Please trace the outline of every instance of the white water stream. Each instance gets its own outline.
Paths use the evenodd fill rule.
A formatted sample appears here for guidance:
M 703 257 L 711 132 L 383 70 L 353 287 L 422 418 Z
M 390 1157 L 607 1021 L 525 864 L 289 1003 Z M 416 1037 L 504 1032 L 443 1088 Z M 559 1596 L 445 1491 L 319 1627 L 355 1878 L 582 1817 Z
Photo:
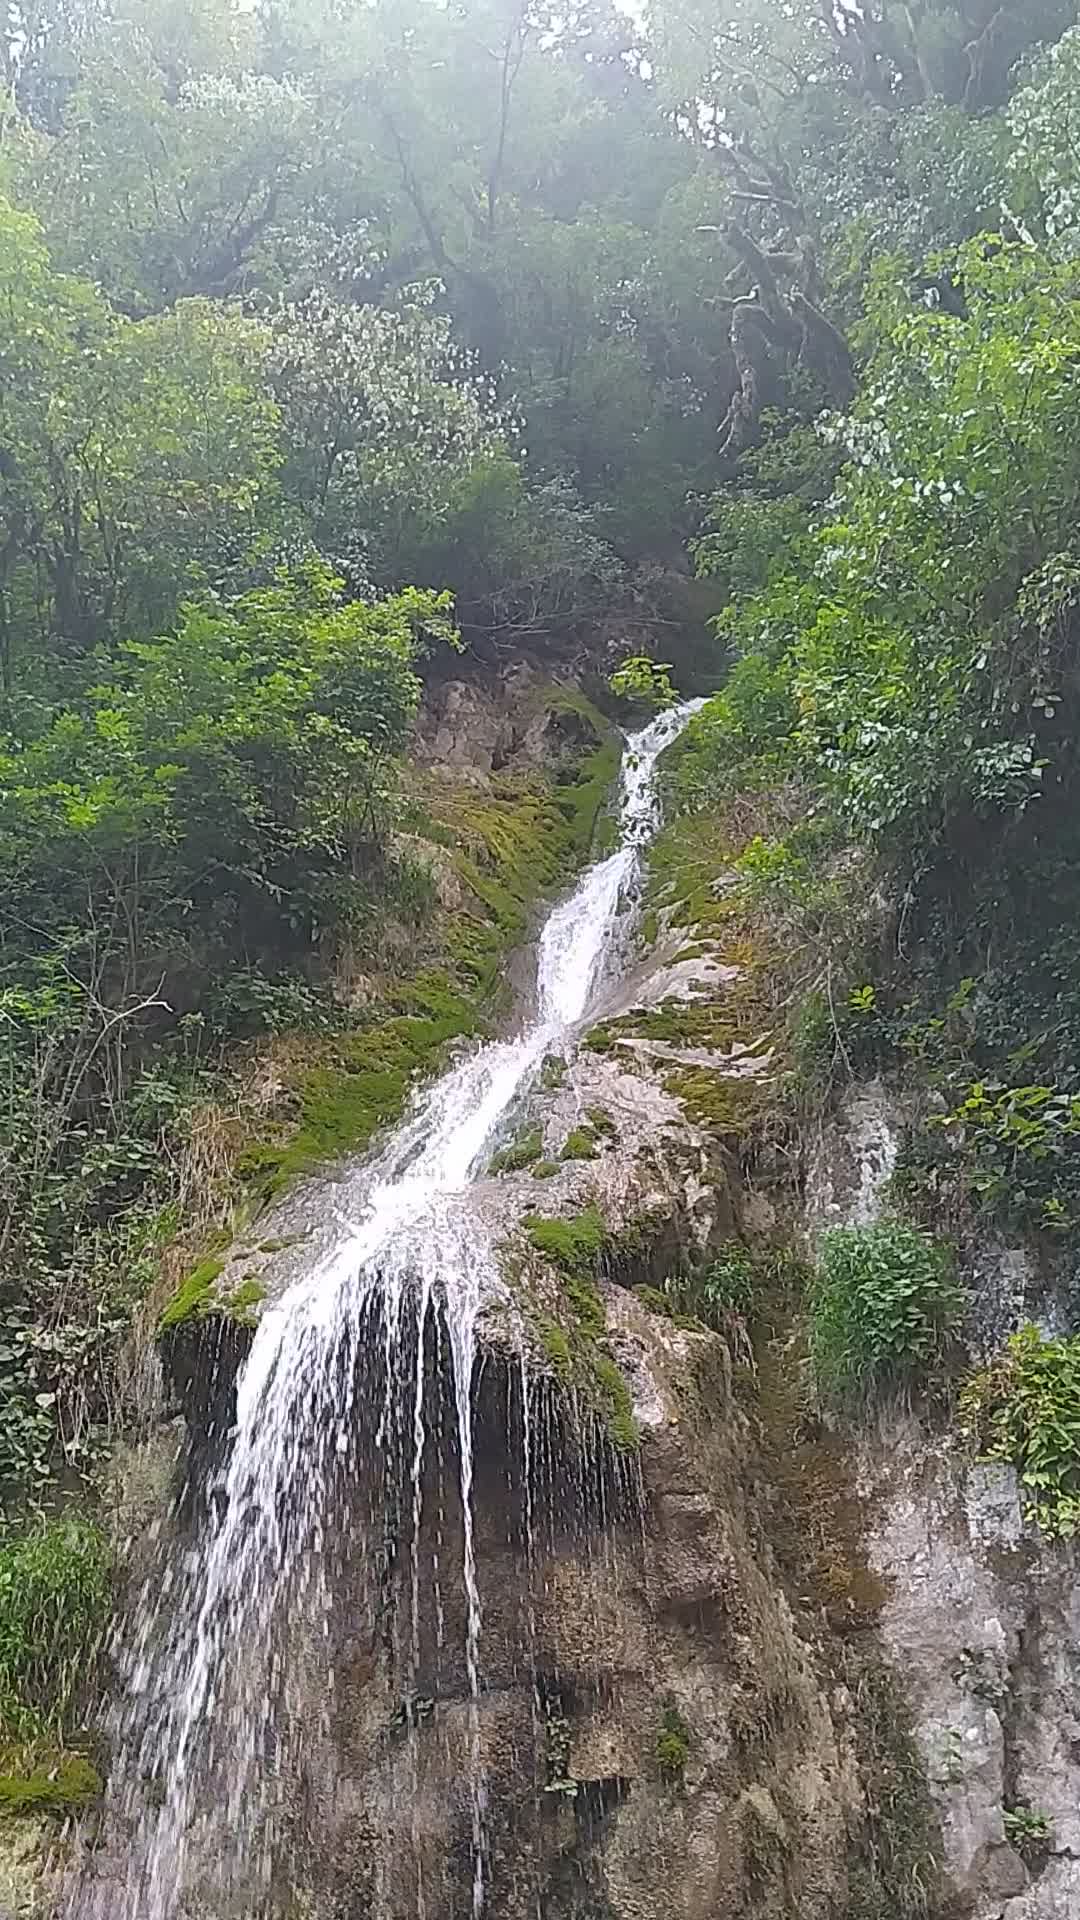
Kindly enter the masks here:
M 426 1445 L 424 1385 L 438 1315 L 449 1345 L 457 1429 L 466 1628 L 465 1662 L 472 1718 L 473 1915 L 484 1909 L 484 1786 L 479 1748 L 482 1612 L 476 1569 L 473 1508 L 473 1397 L 479 1311 L 503 1291 L 496 1256 L 483 1223 L 459 1198 L 485 1167 L 496 1128 L 573 1026 L 587 1014 L 613 961 L 644 848 L 657 826 L 654 767 L 699 702 L 663 714 L 628 741 L 622 770 L 618 850 L 589 868 L 572 894 L 549 915 L 539 943 L 537 1013 L 515 1039 L 487 1044 L 457 1064 L 421 1097 L 370 1167 L 357 1219 L 343 1222 L 340 1244 L 264 1312 L 238 1380 L 234 1431 L 196 1540 L 145 1596 L 119 1677 L 123 1691 L 109 1809 L 120 1853 L 119 1878 L 84 1869 L 68 1900 L 68 1920 L 178 1920 L 193 1885 L 227 1900 L 239 1892 L 247 1914 L 268 1889 L 281 1836 L 274 1781 L 282 1775 L 277 1708 L 290 1689 L 278 1631 L 283 1611 L 327 1622 L 323 1532 L 335 1485 L 355 1454 L 362 1347 L 380 1325 L 385 1346 L 384 1397 L 374 1443 L 384 1451 L 403 1435 L 411 1502 L 414 1653 L 419 1609 L 419 1540 Z M 417 1885 L 417 1920 L 424 1920 L 423 1889 Z M 329 1657 L 324 1693 L 333 1695 Z

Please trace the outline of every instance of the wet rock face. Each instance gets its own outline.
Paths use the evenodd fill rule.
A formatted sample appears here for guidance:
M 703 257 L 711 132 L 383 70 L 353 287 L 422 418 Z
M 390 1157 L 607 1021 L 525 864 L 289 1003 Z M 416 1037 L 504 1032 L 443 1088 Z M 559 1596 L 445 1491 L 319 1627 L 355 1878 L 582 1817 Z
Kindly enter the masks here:
M 328 1602 L 322 1615 L 292 1614 L 275 1662 L 288 1681 L 274 1748 L 287 1829 L 273 1920 L 464 1920 L 475 1911 L 478 1853 L 485 1914 L 501 1920 L 742 1920 L 882 1920 L 873 1907 L 853 1904 L 853 1863 L 867 1811 L 852 1699 L 791 1605 L 772 1547 L 776 1495 L 765 1484 L 751 1395 L 738 1396 L 726 1343 L 647 1310 L 630 1289 L 660 1284 L 685 1252 L 703 1255 L 769 1209 L 743 1191 L 719 1142 L 694 1126 L 666 1085 L 675 1045 L 592 1048 L 574 1035 L 507 1123 L 508 1171 L 491 1170 L 453 1203 L 483 1222 L 485 1243 L 510 1246 L 507 1300 L 492 1299 L 475 1379 L 471 1521 L 481 1626 L 471 1647 L 460 1429 L 446 1339 L 432 1338 L 421 1396 L 366 1378 L 356 1400 L 359 1440 L 322 1533 Z M 535 1338 L 537 1319 L 573 1307 L 630 1392 L 641 1452 L 620 1451 L 577 1379 L 566 1380 Z M 269 1301 L 298 1261 L 310 1262 L 334 1216 L 356 1212 L 346 1167 L 333 1185 L 313 1180 L 259 1228 Z M 633 966 L 600 1018 L 735 988 L 739 973 L 682 957 L 678 938 Z M 589 1211 L 627 1255 L 587 1277 L 529 1265 L 529 1216 L 569 1223 Z M 239 1336 L 176 1361 L 189 1419 L 211 1448 L 227 1432 Z M 704 1049 L 702 1064 L 720 1077 L 742 1072 L 741 1059 Z M 375 1326 L 361 1349 L 377 1356 L 384 1342 Z
M 887 1648 L 905 1678 L 916 1719 L 916 1736 L 940 1815 L 948 1876 L 968 1899 L 973 1920 L 1061 1920 L 1080 1911 L 1080 1602 L 1075 1549 L 1040 1545 L 1022 1523 L 1015 1473 L 1008 1467 L 972 1465 L 956 1454 L 928 1451 L 925 1436 L 911 1424 L 893 1431 L 870 1465 L 876 1518 L 870 1551 L 891 1592 L 880 1621 Z M 1008 1831 L 1016 1814 L 1045 1822 L 1046 1838 Z
M 942 1862 L 958 1911 L 971 1920 L 1060 1920 L 1080 1914 L 1080 1585 L 1076 1549 L 1069 1543 L 1047 1544 L 1023 1520 L 1016 1475 L 1008 1466 L 972 1463 L 956 1440 L 911 1416 L 893 1416 L 863 1439 L 859 1464 L 870 1566 L 881 1582 L 879 1636 L 913 1713 L 913 1734 L 940 1823 Z M 883 1087 L 872 1083 L 854 1088 L 816 1144 L 808 1180 L 807 1213 L 811 1234 L 830 1224 L 870 1221 L 879 1212 L 903 1125 L 903 1112 Z M 990 1244 L 978 1250 L 973 1285 L 980 1319 L 966 1330 L 972 1350 L 994 1351 L 1015 1322 L 1032 1278 L 1030 1255 Z
M 370 1611 L 370 1567 L 346 1545 L 338 1571 L 333 1613 L 335 1702 L 321 1763 L 312 1765 L 302 1793 L 310 1902 L 324 1920 L 415 1920 L 419 1913 L 464 1918 L 472 1909 L 475 1762 L 481 1761 L 485 1912 L 510 1920 L 650 1920 L 663 1911 L 684 1920 L 755 1915 L 755 1920 L 827 1920 L 846 1911 L 849 1826 L 860 1817 L 861 1792 L 845 1722 L 794 1623 L 759 1526 L 752 1434 L 732 1395 L 728 1357 L 719 1340 L 665 1326 L 622 1290 L 609 1288 L 609 1324 L 637 1387 L 644 1438 L 639 1464 L 620 1460 L 601 1439 L 579 1451 L 555 1396 L 524 1401 L 521 1374 L 488 1367 L 477 1411 L 476 1574 L 483 1604 L 482 1691 L 473 1717 L 463 1653 L 467 1629 L 458 1566 L 461 1516 L 453 1470 L 430 1472 L 415 1547 L 407 1523 L 379 1605 Z
M 511 761 L 538 764 L 551 755 L 553 744 L 550 720 L 544 713 L 531 710 L 530 698 L 544 677 L 527 662 L 515 662 L 497 680 L 448 680 L 430 688 L 420 719 L 413 754 L 418 763 L 452 771 L 459 780 L 480 783 Z

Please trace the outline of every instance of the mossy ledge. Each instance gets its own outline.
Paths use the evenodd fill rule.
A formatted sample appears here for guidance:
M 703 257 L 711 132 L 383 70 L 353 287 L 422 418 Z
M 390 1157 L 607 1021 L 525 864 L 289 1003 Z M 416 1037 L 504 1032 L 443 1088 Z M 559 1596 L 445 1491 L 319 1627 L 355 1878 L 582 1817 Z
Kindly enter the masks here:
M 490 1174 L 512 1173 L 526 1170 L 541 1160 L 543 1149 L 543 1136 L 541 1128 L 537 1126 L 523 1130 L 504 1148 L 493 1155 L 488 1170 Z
M 189 1273 L 161 1314 L 158 1333 L 167 1334 L 188 1323 L 211 1316 L 216 1316 L 243 1326 L 253 1326 L 257 1308 L 265 1296 L 265 1290 L 255 1274 L 247 1274 L 232 1291 L 220 1295 L 215 1286 L 226 1268 L 226 1261 L 214 1254 L 205 1258 Z
M 533 1217 L 524 1223 L 527 1239 L 559 1276 L 563 1314 L 534 1316 L 535 1333 L 555 1376 L 565 1387 L 577 1387 L 594 1408 L 613 1446 L 620 1452 L 635 1452 L 640 1442 L 629 1387 L 619 1365 L 604 1345 L 607 1329 L 607 1312 L 597 1284 L 605 1253 L 614 1242 L 599 1212 L 591 1207 L 575 1217 L 567 1219 Z
M 0 1818 L 43 1812 L 65 1815 L 82 1811 L 100 1797 L 103 1784 L 98 1771 L 85 1755 L 77 1752 L 60 1751 L 35 1757 L 20 1764 L 9 1755 L 0 1760 Z
M 600 1055 L 617 1054 L 623 1042 L 652 1042 L 657 1048 L 664 1090 L 680 1101 L 689 1120 L 702 1131 L 724 1140 L 747 1139 L 782 1106 L 788 1069 L 785 1026 L 776 1003 L 776 982 L 784 973 L 775 938 L 762 915 L 754 911 L 741 888 L 723 883 L 740 851 L 727 823 L 718 815 L 677 816 L 660 833 L 650 849 L 646 917 L 652 946 L 663 931 L 669 938 L 685 932 L 690 938 L 673 955 L 674 962 L 708 961 L 724 970 L 720 981 L 703 977 L 695 992 L 672 994 L 655 1006 L 635 1009 L 594 1026 L 583 1044 Z M 754 1070 L 747 1070 L 747 1056 L 757 1056 Z

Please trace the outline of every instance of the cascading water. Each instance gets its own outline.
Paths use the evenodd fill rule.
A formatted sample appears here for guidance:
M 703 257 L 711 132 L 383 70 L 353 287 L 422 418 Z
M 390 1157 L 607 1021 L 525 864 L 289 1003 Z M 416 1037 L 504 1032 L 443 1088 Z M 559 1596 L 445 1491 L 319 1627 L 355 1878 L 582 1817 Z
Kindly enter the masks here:
M 278 1801 L 286 1748 L 304 1714 L 291 1712 L 283 1630 L 298 1619 L 315 1624 L 329 1648 L 328 1525 L 340 1487 L 357 1471 L 364 1448 L 396 1461 L 410 1500 L 412 1668 L 417 1669 L 428 1419 L 425 1383 L 440 1342 L 447 1347 L 456 1441 L 469 1716 L 473 1914 L 482 1913 L 485 1895 L 485 1798 L 479 1734 L 482 1616 L 475 1552 L 473 1411 L 478 1315 L 504 1292 L 491 1233 L 463 1196 L 485 1165 L 494 1131 L 535 1079 L 544 1057 L 588 1011 L 618 943 L 622 909 L 639 876 L 641 850 L 657 827 L 654 766 L 700 702 L 663 714 L 628 741 L 623 763 L 619 847 L 585 873 L 572 895 L 551 912 L 540 938 L 537 1015 L 515 1039 L 486 1045 L 456 1065 L 422 1096 L 380 1154 L 356 1176 L 338 1245 L 264 1313 L 237 1382 L 235 1421 L 225 1463 L 213 1477 L 193 1544 L 179 1553 L 135 1614 L 132 1643 L 122 1656 L 112 1795 L 107 1814 L 119 1863 L 116 1877 L 83 1867 L 68 1899 L 68 1920 L 179 1920 L 189 1894 L 249 1914 L 266 1911 L 286 1813 Z M 367 1405 L 365 1361 L 375 1340 L 382 1342 L 381 1405 Z M 443 1633 L 442 1513 L 432 1571 L 439 1636 Z M 366 1547 L 376 1585 L 382 1546 L 374 1537 Z M 417 1920 L 426 1912 L 419 1865 L 413 1902 Z M 332 1700 L 334 1676 L 328 1650 L 322 1697 Z

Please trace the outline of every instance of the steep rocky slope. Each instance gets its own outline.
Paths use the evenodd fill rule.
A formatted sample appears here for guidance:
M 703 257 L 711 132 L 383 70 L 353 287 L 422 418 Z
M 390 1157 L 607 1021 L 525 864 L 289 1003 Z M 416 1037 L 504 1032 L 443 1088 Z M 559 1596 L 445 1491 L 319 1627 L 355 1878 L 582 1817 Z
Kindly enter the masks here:
M 290 1724 L 280 1727 L 278 1795 L 288 1844 L 277 1866 L 272 1913 L 332 1920 L 466 1915 L 472 1909 L 479 1779 L 486 1910 L 508 1920 L 714 1920 L 883 1920 L 923 1914 L 986 1920 L 1064 1920 L 1077 1901 L 1075 1788 L 1080 1750 L 1080 1692 L 1070 1548 L 1043 1549 L 1023 1526 L 1011 1472 L 974 1463 L 928 1419 L 894 1412 L 870 1430 L 831 1429 L 816 1418 L 806 1390 L 798 1304 L 800 1267 L 822 1225 L 872 1218 L 893 1163 L 903 1113 L 880 1085 L 856 1087 L 812 1127 L 776 1126 L 781 1075 L 765 945 L 729 905 L 728 876 L 708 834 L 691 821 L 660 843 L 641 926 L 608 993 L 511 1113 L 487 1175 L 460 1200 L 499 1246 L 503 1283 L 483 1313 L 473 1415 L 475 1574 L 482 1609 L 478 1695 L 470 1691 L 468 1611 L 459 1573 L 463 1510 L 447 1340 L 434 1340 L 421 1392 L 424 1428 L 442 1437 L 410 1516 L 407 1466 L 420 1400 L 389 1430 L 375 1418 L 387 1390 L 375 1356 L 357 1407 L 359 1475 L 339 1488 L 327 1524 L 328 1599 L 322 1627 L 297 1612 L 285 1646 Z M 181 1505 L 131 1557 L 132 1593 L 178 1526 L 198 1533 L 201 1498 L 231 1425 L 236 1376 L 260 1313 L 324 1246 L 349 1208 L 351 1162 L 288 1183 L 224 1247 L 180 1312 L 166 1310 L 160 1350 L 187 1436 Z M 497 698 L 447 686 L 421 752 L 428 771 L 482 802 L 509 763 L 521 772 L 550 749 L 550 706 L 523 724 L 519 685 Z M 761 1289 L 752 1335 L 736 1310 L 710 1328 L 679 1309 L 674 1279 L 736 1244 L 752 1262 Z M 16 1914 L 48 1912 L 59 1888 L 51 1829 L 7 1823 L 1 1896 Z M 119 1869 L 121 1835 L 90 1817 L 84 1837 L 99 1894 Z M 1046 1815 L 1045 1831 L 1022 1832 L 1006 1815 L 1021 1807 Z M 147 1458 L 169 1459 L 179 1429 L 163 1425 Z M 512 971 L 526 997 L 533 972 L 524 951 Z

